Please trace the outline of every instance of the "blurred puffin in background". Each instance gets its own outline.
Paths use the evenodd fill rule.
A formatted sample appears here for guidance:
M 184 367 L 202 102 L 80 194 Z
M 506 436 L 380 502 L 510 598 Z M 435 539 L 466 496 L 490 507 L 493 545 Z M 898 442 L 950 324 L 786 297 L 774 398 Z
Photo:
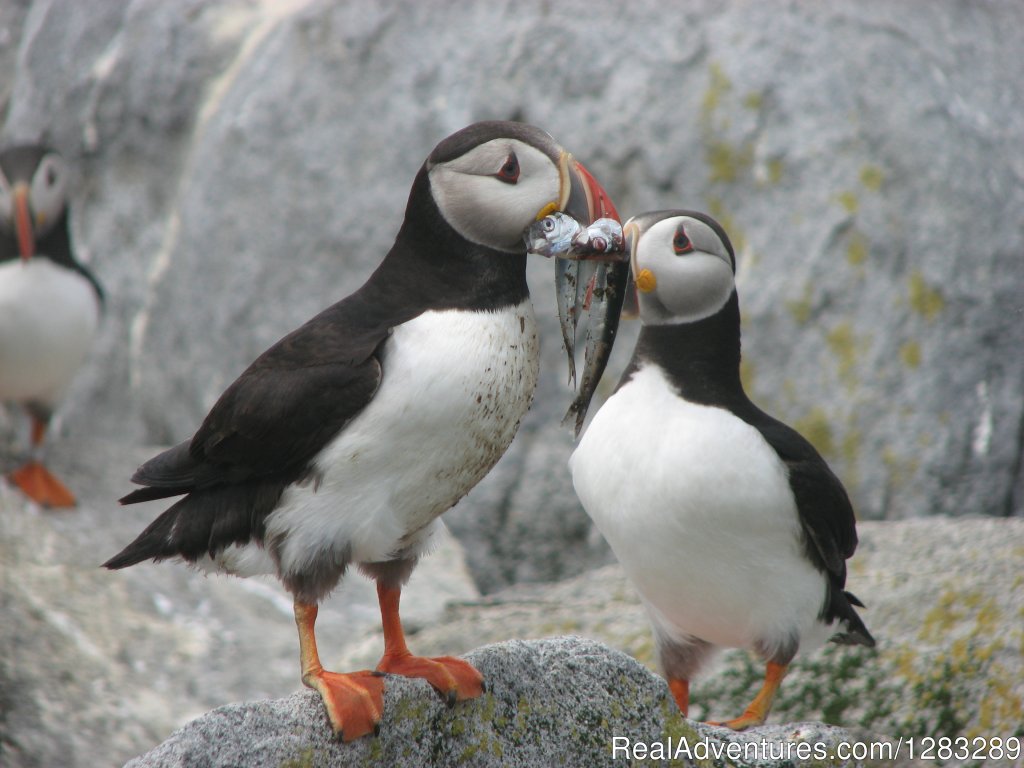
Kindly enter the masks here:
M 104 293 L 93 274 L 75 258 L 70 241 L 67 200 L 69 169 L 58 153 L 40 144 L 23 144 L 0 149 L 0 401 L 22 404 L 31 418 L 31 455 L 26 463 L 8 475 L 8 479 L 32 500 L 46 507 L 73 507 L 76 497 L 43 464 L 43 444 L 52 415 L 92 346 L 101 313 Z

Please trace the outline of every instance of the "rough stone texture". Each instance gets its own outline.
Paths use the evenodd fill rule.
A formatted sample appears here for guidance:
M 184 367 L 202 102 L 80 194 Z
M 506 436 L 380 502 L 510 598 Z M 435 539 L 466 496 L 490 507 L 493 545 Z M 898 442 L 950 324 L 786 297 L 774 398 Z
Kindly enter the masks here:
M 875 0 L 812 4 L 700 0 L 666 14 L 663 2 L 522 1 L 471 5 L 415 2 L 194 0 L 85 3 L 74 0 L 0 2 L 0 140 L 49 139 L 73 164 L 73 239 L 109 290 L 100 342 L 54 425 L 52 463 L 85 501 L 76 514 L 45 515 L 0 490 L 0 763 L 18 766 L 95 765 L 142 751 L 192 715 L 229 700 L 283 695 L 295 688 L 293 628 L 277 586 L 199 577 L 174 566 L 141 567 L 119 576 L 93 569 L 160 508 L 115 509 L 131 470 L 158 445 L 189 435 L 220 390 L 267 344 L 361 284 L 393 238 L 412 178 L 427 152 L 441 137 L 475 119 L 518 117 L 547 127 L 600 177 L 625 213 L 676 205 L 707 209 L 729 228 L 740 252 L 747 382 L 758 401 L 811 436 L 847 482 L 862 518 L 1021 514 L 1024 509 L 1024 290 L 1022 42 L 1024 7 L 1012 0 L 896 4 Z M 1013 712 L 1021 676 L 1013 631 L 987 632 L 1019 611 L 1011 578 L 999 595 L 975 577 L 1022 557 L 993 539 L 991 562 L 926 534 L 969 537 L 980 523 L 928 523 L 873 535 L 892 565 L 892 620 L 881 620 L 882 601 L 862 588 L 873 627 L 915 627 L 884 661 L 892 681 L 956 700 L 962 693 L 942 681 L 992 679 L 995 700 L 964 692 L 976 709 L 947 721 L 982 729 Z M 555 318 L 550 264 L 537 260 L 529 272 L 542 333 L 542 378 L 534 408 L 505 460 L 448 518 L 481 590 L 572 576 L 609 559 L 575 499 L 565 467 L 572 439 L 557 423 L 570 399 Z M 559 632 L 623 606 L 595 593 L 590 601 L 564 617 L 547 604 L 530 625 L 496 624 L 494 639 Z M 325 634 L 340 642 L 376 618 L 369 602 L 351 608 L 343 597 L 321 616 Z M 0 471 L 16 465 L 27 428 L 18 411 L 0 412 Z M 629 352 L 635 328 L 626 325 L 600 396 L 607 395 Z M 899 546 L 914 549 L 916 538 L 929 542 L 911 568 L 897 569 Z M 626 612 L 627 649 L 647 640 L 642 620 Z M 825 709 L 790 707 L 784 695 L 779 717 L 826 717 Z M 751 672 L 738 663 L 721 679 L 743 688 Z M 913 726 L 912 715 L 893 711 L 888 732 Z M 740 697 L 723 689 L 720 707 L 731 712 Z M 843 722 L 867 716 L 847 706 Z M 474 595 L 464 581 L 453 594 Z
M 1018 212 L 1024 207 L 1024 108 L 1015 87 L 1024 77 L 1020 48 L 1024 6 L 1008 0 L 980 4 L 946 0 L 920 8 L 878 1 L 813 4 L 696 2 L 667 15 L 655 0 L 622 4 L 566 0 L 554 8 L 541 0 L 473 6 L 422 3 L 274 2 L 141 0 L 88 7 L 74 0 L 5 4 L 0 13 L 0 60 L 13 75 L 0 85 L 4 140 L 48 136 L 77 168 L 73 223 L 75 239 L 108 287 L 111 296 L 99 348 L 71 394 L 59 432 L 164 444 L 188 435 L 221 389 L 266 345 L 362 282 L 393 238 L 412 176 L 436 140 L 476 118 L 521 118 L 545 126 L 591 166 L 626 212 L 678 205 L 707 209 L 724 221 L 740 248 L 747 379 L 758 401 L 808 434 L 839 470 L 863 518 L 1020 513 L 1024 505 L 1024 410 L 1023 233 Z M 590 530 L 563 469 L 572 440 L 557 423 L 569 400 L 553 305 L 549 264 L 537 261 L 530 272 L 543 336 L 543 375 L 534 409 L 504 463 L 449 518 L 482 589 L 564 577 L 609 560 L 606 546 Z M 636 332 L 627 326 L 602 395 L 613 385 Z
M 480 699 L 447 707 L 425 682 L 389 678 L 380 735 L 345 744 L 332 740 L 320 700 L 311 692 L 296 694 L 286 699 L 222 707 L 188 724 L 156 749 L 128 763 L 126 768 L 166 768 L 202 765 L 212 768 L 242 765 L 252 768 L 389 765 L 422 767 L 463 765 L 538 768 L 569 765 L 600 766 L 628 764 L 689 766 L 697 763 L 684 757 L 686 750 L 727 749 L 730 742 L 739 757 L 730 766 L 792 766 L 792 760 L 770 758 L 785 749 L 821 750 L 820 766 L 862 765 L 861 761 L 830 759 L 839 744 L 874 738 L 814 723 L 761 728 L 742 734 L 685 720 L 678 713 L 663 684 L 634 660 L 597 643 L 575 637 L 529 642 L 512 641 L 482 648 L 467 656 L 488 679 L 491 690 Z M 684 744 L 679 760 L 655 759 L 630 764 L 625 749 L 639 742 L 648 746 L 647 756 L 660 748 L 671 756 Z M 620 752 L 612 754 L 614 737 L 619 739 Z
M 813 720 L 902 737 L 976 736 L 1024 737 L 1024 520 L 966 519 L 862 523 L 861 544 L 851 563 L 849 588 L 869 606 L 861 613 L 879 645 L 876 650 L 831 645 L 815 653 L 799 656 L 782 686 L 769 724 Z M 571 633 L 599 640 L 626 652 L 654 669 L 656 665 L 648 622 L 633 589 L 617 565 L 610 565 L 556 585 L 522 585 L 469 604 L 452 606 L 438 623 L 419 633 L 409 642 L 420 653 L 462 653 L 477 645 L 509 637 L 532 638 Z M 765 669 L 744 651 L 728 651 L 692 686 L 692 715 L 700 719 L 723 719 L 739 715 L 757 691 Z M 354 669 L 373 661 L 372 649 L 354 643 L 339 666 Z
M 157 743 L 189 719 L 228 701 L 284 696 L 300 688 L 298 645 L 289 597 L 277 584 L 267 580 L 208 577 L 177 564 L 144 565 L 113 573 L 98 567 L 159 512 L 159 503 L 119 508 L 113 500 L 126 489 L 125 472 L 151 453 L 149 448 L 126 449 L 97 441 L 88 452 L 73 453 L 62 443 L 53 454 L 82 503 L 75 512 L 42 512 L 6 485 L 0 483 L 0 765 L 4 768 L 82 768 L 118 764 Z M 437 620 L 448 600 L 470 600 L 478 595 L 456 542 L 449 537 L 415 572 L 404 594 L 403 615 L 412 632 Z M 374 585 L 353 572 L 322 608 L 317 625 L 321 651 L 329 659 L 369 627 L 377 627 L 377 654 L 383 651 Z

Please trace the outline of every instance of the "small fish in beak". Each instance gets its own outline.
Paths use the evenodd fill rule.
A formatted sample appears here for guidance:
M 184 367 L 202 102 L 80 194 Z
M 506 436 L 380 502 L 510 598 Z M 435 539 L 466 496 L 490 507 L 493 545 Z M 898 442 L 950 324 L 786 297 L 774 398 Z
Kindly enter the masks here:
M 569 362 L 569 384 L 576 384 L 575 350 L 576 332 L 581 315 L 587 314 L 584 368 L 579 390 L 562 423 L 572 422 L 577 437 L 582 429 L 590 403 L 609 359 L 616 335 L 629 275 L 629 263 L 621 225 L 617 219 L 605 215 L 586 226 L 566 213 L 554 212 L 532 224 L 524 236 L 529 252 L 556 258 L 556 298 L 564 344 Z M 618 216 L 608 200 L 611 215 Z

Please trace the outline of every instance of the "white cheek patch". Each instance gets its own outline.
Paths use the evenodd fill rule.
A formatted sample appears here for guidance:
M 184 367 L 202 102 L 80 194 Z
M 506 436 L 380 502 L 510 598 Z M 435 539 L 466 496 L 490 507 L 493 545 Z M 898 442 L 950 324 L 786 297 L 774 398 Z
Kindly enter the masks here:
M 656 289 L 658 297 L 675 322 L 692 322 L 715 314 L 726 304 L 734 288 L 734 277 L 730 266 L 721 257 L 699 253 L 682 256 L 654 272 L 658 280 Z
M 487 247 L 517 253 L 523 249 L 522 234 L 545 204 L 559 199 L 559 173 L 556 164 L 536 148 L 515 140 L 496 140 L 487 143 L 450 162 L 437 165 L 429 171 L 432 194 L 442 216 L 460 235 L 470 241 Z M 502 182 L 494 175 L 513 152 L 521 165 L 517 184 Z

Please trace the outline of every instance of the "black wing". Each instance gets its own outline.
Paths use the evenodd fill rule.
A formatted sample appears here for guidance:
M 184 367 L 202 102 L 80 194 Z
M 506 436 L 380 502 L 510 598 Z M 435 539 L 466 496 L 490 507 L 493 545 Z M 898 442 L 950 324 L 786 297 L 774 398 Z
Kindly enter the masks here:
M 839 620 L 841 627 L 832 640 L 844 644 L 858 644 L 874 647 L 875 641 L 854 608 L 863 605 L 854 595 L 844 590 L 847 573 L 846 561 L 854 554 L 858 543 L 854 510 L 844 487 L 815 448 L 795 430 L 758 410 L 748 421 L 758 429 L 786 466 L 805 540 L 805 550 L 810 560 L 828 576 L 828 591 L 819 616 L 826 621 Z
M 120 499 L 125 504 L 187 494 L 152 523 L 134 542 L 104 565 L 111 568 L 123 567 L 152 558 L 157 560 L 178 555 L 190 561 L 234 543 L 262 537 L 263 521 L 276 505 L 284 488 L 309 472 L 311 460 L 369 403 L 380 384 L 382 371 L 378 353 L 393 324 L 389 322 L 366 323 L 355 296 L 329 308 L 267 350 L 224 392 L 192 439 L 166 451 L 143 464 L 131 479 L 144 487 Z
M 802 528 L 807 539 L 808 553 L 818 567 L 836 579 L 836 586 L 841 587 L 845 584 L 847 559 L 853 555 L 857 545 L 854 511 L 844 487 L 814 447 L 796 431 L 763 413 L 752 422 L 786 465 Z

